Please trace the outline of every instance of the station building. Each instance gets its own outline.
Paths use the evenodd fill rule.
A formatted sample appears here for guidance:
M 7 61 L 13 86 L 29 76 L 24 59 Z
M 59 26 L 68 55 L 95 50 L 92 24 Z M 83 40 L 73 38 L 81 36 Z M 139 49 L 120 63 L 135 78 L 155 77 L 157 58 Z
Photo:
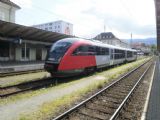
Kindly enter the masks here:
M 74 37 L 69 35 L 54 32 L 38 29 L 33 27 L 29 27 L 13 23 L 15 22 L 15 14 L 16 10 L 20 9 L 20 7 L 14 3 L 9 0 L 0 0 L 0 60 L 2 64 L 2 61 L 44 61 L 46 57 L 47 53 L 47 52 L 52 44 L 58 40 L 63 38 L 72 37 Z
M 3 21 L 0 20 L 0 61 L 41 61 L 45 60 L 47 52 L 53 43 L 60 39 L 69 37 L 73 37 L 73 36 L 62 34 L 54 32 L 47 31 L 31 27 L 28 27 L 9 22 Z
M 92 38 L 98 40 L 104 43 L 109 44 L 116 46 L 124 47 L 125 48 L 129 48 L 130 47 L 127 43 L 122 40 L 121 40 L 115 36 L 112 32 L 104 32 L 99 34 L 94 38 Z

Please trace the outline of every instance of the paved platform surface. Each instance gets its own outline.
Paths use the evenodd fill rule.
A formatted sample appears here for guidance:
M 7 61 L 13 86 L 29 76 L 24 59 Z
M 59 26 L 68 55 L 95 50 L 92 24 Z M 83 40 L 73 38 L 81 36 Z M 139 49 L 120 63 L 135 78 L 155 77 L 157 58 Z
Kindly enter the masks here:
M 32 70 L 43 69 L 44 67 L 44 61 L 31 61 L 29 62 L 1 62 L 0 65 L 0 73 L 5 73 L 12 72 L 23 71 Z
M 158 57 L 157 60 L 155 72 L 153 83 L 151 91 L 149 103 L 147 113 L 146 120 L 160 120 L 160 60 Z
M 10 67 L 15 66 L 28 65 L 41 64 L 42 64 L 46 61 L 2 61 L 4 62 L 0 61 L 0 68 L 3 67 Z

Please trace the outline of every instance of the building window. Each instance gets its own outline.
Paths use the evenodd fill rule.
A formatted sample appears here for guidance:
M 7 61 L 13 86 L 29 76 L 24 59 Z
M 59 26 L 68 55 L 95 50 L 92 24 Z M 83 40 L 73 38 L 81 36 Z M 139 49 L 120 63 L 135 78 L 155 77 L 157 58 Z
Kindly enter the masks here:
M 29 58 L 30 54 L 30 49 L 28 48 L 26 48 L 26 58 Z M 22 58 L 25 58 L 25 48 L 22 48 Z
M 59 24 L 58 27 L 59 28 L 60 28 Z
M 0 57 L 9 57 L 9 42 L 0 42 Z

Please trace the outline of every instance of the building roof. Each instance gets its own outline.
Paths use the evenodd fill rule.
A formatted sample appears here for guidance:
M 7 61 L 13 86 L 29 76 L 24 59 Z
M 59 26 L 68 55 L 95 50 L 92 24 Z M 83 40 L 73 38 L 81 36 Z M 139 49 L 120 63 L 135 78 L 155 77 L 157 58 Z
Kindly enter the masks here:
M 31 27 L 29 27 L 17 24 L 4 21 L 0 20 L 0 35 L 1 37 L 18 38 L 27 40 L 36 41 L 44 42 L 48 42 L 52 43 L 58 40 L 63 38 L 74 37 L 74 36 L 62 34 L 54 32 L 47 31 Z
M 102 36 L 111 36 L 112 38 L 116 38 L 114 34 L 111 32 L 106 32 L 99 34 Z
M 20 6 L 19 6 L 11 1 L 9 0 L 0 0 L 0 2 L 4 3 L 17 8 L 20 9 Z
M 118 40 L 120 39 L 116 38 L 116 36 L 111 32 L 104 32 L 99 34 L 93 39 L 101 40 L 114 39 L 118 39 Z

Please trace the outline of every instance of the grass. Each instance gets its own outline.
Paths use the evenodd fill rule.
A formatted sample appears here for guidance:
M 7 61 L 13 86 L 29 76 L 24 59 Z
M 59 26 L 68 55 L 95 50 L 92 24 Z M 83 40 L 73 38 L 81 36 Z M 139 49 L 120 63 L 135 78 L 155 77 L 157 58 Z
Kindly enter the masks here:
M 40 72 L 36 73 L 25 74 L 13 76 L 4 77 L 0 78 L 0 87 L 4 87 L 18 84 L 27 82 L 32 81 L 33 81 L 44 78 L 48 77 L 50 75 L 46 72 Z
M 39 107 L 40 108 L 36 111 L 31 113 L 22 114 L 20 117 L 20 120 L 36 120 L 51 119 L 51 117 L 59 112 L 59 110 L 64 109 L 67 107 L 68 108 L 71 104 L 72 103 L 76 102 L 76 101 L 81 99 L 83 95 L 88 93 L 99 88 L 103 87 L 103 85 L 109 81 L 114 79 L 134 68 L 143 63 L 150 58 L 145 58 L 147 59 L 142 59 L 135 62 L 130 63 L 122 65 L 118 67 L 110 69 L 106 71 L 104 71 L 100 73 L 96 73 L 96 75 L 91 76 L 87 77 L 87 79 L 90 79 L 97 76 L 103 76 L 105 79 L 99 81 L 95 81 L 90 84 L 86 86 L 82 89 L 76 89 L 78 90 L 68 95 L 66 95 L 62 97 L 52 101 L 45 103 Z M 59 89 L 62 88 L 76 84 L 77 84 L 86 78 L 82 78 L 82 79 L 64 84 L 60 85 L 57 87 L 55 87 L 55 89 Z
M 95 83 L 83 89 L 78 90 L 69 95 L 66 95 L 53 101 L 46 103 L 45 103 L 42 105 L 40 107 L 38 111 L 34 112 L 28 116 L 29 115 L 22 114 L 20 120 L 39 120 L 52 119 L 50 118 L 54 115 L 53 114 L 60 112 L 57 110 L 64 109 L 68 107 L 72 105 L 70 104 L 73 103 L 82 98 L 80 97 L 82 96 L 86 93 L 92 91 L 93 91 L 93 87 L 95 89 L 99 89 L 97 88 L 104 86 L 101 84 L 104 84 L 104 80 L 103 82 L 101 81 L 102 82 L 97 84 Z M 63 104 L 63 108 L 62 106 Z M 60 109 L 59 108 L 60 106 Z

